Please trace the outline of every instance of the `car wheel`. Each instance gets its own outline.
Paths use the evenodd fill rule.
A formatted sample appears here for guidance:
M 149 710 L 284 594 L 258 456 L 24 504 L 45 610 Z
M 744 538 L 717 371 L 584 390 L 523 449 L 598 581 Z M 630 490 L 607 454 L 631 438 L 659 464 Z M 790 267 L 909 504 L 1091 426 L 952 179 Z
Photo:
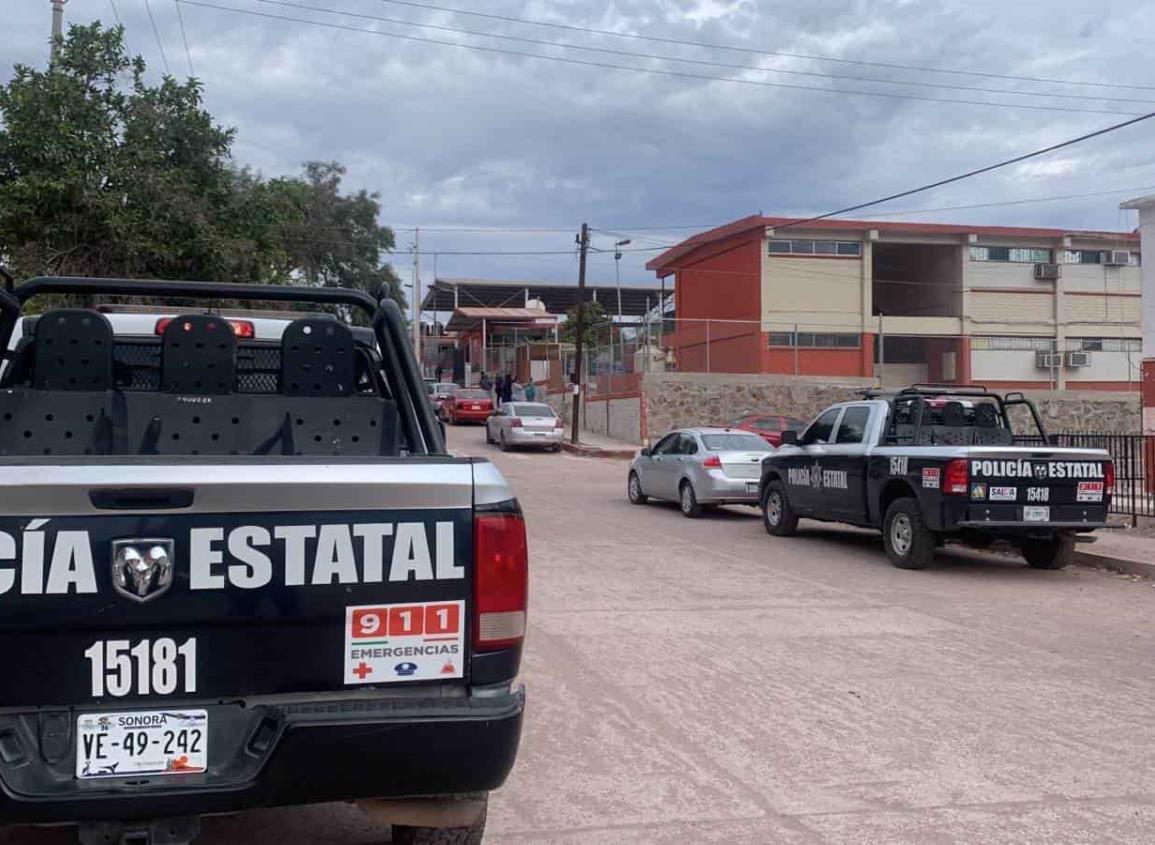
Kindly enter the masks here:
M 893 502 L 887 510 L 883 526 L 883 535 L 884 547 L 892 564 L 899 568 L 916 570 L 925 568 L 932 560 L 935 547 L 935 534 L 926 527 L 916 500 L 905 496 Z
M 392 826 L 392 836 L 390 841 L 395 845 L 481 845 L 486 825 L 486 813 L 484 809 L 481 815 L 475 823 L 467 828 L 449 828 L 417 827 L 396 825 Z
M 629 501 L 636 505 L 644 505 L 648 503 L 648 498 L 642 491 L 640 480 L 636 472 L 632 471 L 629 474 L 627 488 Z
M 501 451 L 506 452 L 510 451 L 510 447 L 507 441 L 506 436 L 504 430 L 499 434 L 499 443 Z
M 796 533 L 798 522 L 798 517 L 791 505 L 782 482 L 776 479 L 769 482 L 762 500 L 761 505 L 764 526 L 766 531 L 773 536 L 790 536 Z
M 692 483 L 688 481 L 683 481 L 680 488 L 680 494 L 679 501 L 682 514 L 688 518 L 697 518 L 701 516 L 703 510 L 701 505 L 698 501 Z
M 1074 535 L 1063 533 L 1049 538 L 1031 539 L 1024 540 L 1020 546 L 1021 553 L 1030 566 L 1037 569 L 1056 570 L 1065 568 L 1072 563 L 1075 549 L 1075 540 Z

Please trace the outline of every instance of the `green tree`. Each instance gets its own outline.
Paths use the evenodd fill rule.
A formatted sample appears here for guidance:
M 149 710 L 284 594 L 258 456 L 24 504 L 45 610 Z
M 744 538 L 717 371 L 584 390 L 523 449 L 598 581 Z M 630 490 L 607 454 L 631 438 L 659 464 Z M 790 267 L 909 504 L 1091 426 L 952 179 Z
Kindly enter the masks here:
M 405 308 L 400 285 L 386 258 L 394 245 L 393 232 L 378 223 L 379 197 L 363 191 L 345 197 L 339 192 L 344 169 L 336 163 L 308 163 L 302 176 L 268 180 L 231 162 L 234 131 L 218 125 L 204 107 L 202 84 L 194 78 L 181 82 L 167 76 L 157 85 L 146 84 L 144 60 L 126 55 L 121 27 L 107 29 L 98 24 L 71 27 L 50 67 L 43 70 L 18 64 L 9 83 L 0 87 L 0 257 L 18 275 L 77 275 L 349 286 L 374 292 L 383 286 Z
M 398 277 L 385 258 L 395 247 L 394 231 L 379 223 L 379 195 L 362 190 L 347 196 L 341 195 L 340 188 L 345 169 L 337 162 L 314 162 L 305 163 L 303 176 L 270 181 L 269 188 L 277 195 L 281 210 L 281 237 L 292 272 L 298 272 L 304 282 L 311 285 L 348 287 L 374 293 L 380 290 L 392 296 L 405 314 L 406 300 Z
M 609 321 L 607 313 L 601 303 L 590 300 L 581 304 L 583 321 L 583 343 L 586 349 L 591 349 L 598 345 L 598 330 L 596 326 L 602 326 L 601 335 L 603 342 L 605 338 L 605 326 Z M 563 342 L 575 343 L 577 336 L 577 325 L 578 305 L 574 305 L 566 311 L 566 321 L 561 325 L 560 334 Z

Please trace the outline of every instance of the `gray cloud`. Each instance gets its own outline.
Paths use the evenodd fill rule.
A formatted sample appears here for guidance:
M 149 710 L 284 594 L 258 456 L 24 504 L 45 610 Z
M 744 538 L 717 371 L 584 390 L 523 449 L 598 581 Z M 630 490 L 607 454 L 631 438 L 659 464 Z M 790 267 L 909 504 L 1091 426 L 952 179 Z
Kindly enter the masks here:
M 546 62 L 185 6 L 183 10 L 194 63 L 215 116 L 238 129 L 236 158 L 269 174 L 291 172 L 307 159 L 337 159 L 349 166 L 348 184 L 381 193 L 384 222 L 398 226 L 577 226 L 584 219 L 601 228 L 625 228 L 639 248 L 685 236 L 687 230 L 643 231 L 631 227 L 724 222 L 754 212 L 801 214 L 825 211 L 971 168 L 1123 119 L 1112 115 L 1036 111 L 846 95 L 658 76 Z M 763 4 L 750 0 L 618 0 L 604 5 L 540 0 L 496 0 L 470 9 L 664 37 L 940 68 L 1155 85 L 1148 52 L 1155 26 L 1142 0 L 1101 4 L 1093 10 L 1073 0 L 1023 3 L 889 0 Z M 1043 160 L 894 204 L 893 210 L 981 203 L 1155 185 L 1154 126 L 1141 126 Z M 300 0 L 315 5 L 483 31 L 733 63 L 911 81 L 939 81 L 981 87 L 1155 100 L 1155 91 L 1040 85 L 678 47 L 502 23 L 401 7 L 377 0 Z M 431 38 L 622 64 L 813 86 L 902 91 L 947 99 L 989 99 L 977 93 L 731 71 L 542 48 L 297 11 L 249 0 L 208 0 L 235 7 Z M 1121 195 L 902 218 L 1109 228 L 1134 225 L 1117 207 Z M 441 275 L 573 279 L 577 268 L 573 256 L 475 257 L 441 255 L 436 268 Z M 447 250 L 571 250 L 573 233 L 425 232 L 422 248 Z M 3 0 L 8 60 L 43 63 L 50 17 L 48 6 Z M 131 47 L 160 71 L 159 53 L 141 0 L 118 0 Z M 188 72 L 172 0 L 151 0 L 173 73 Z M 1152 104 L 992 95 L 990 100 L 1144 112 Z M 107 0 L 73 0 L 68 19 L 113 18 Z M 642 266 L 650 254 L 630 252 L 622 261 L 623 279 L 651 282 Z M 593 278 L 613 279 L 613 260 L 599 253 L 590 267 Z M 434 259 L 426 257 L 422 273 L 432 276 Z M 608 249 L 612 235 L 594 241 Z

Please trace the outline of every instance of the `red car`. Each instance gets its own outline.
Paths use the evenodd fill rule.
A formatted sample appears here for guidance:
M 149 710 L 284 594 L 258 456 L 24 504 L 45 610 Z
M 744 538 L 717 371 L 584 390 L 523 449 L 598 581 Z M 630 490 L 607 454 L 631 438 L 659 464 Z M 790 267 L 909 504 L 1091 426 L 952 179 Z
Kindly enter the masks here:
M 786 430 L 792 430 L 801 433 L 806 426 L 806 422 L 774 413 L 754 413 L 739 418 L 729 423 L 726 427 L 739 429 L 756 433 L 772 445 L 776 447 L 781 445 L 781 433 Z
M 466 422 L 485 423 L 493 412 L 493 404 L 490 394 L 485 390 L 464 388 L 457 391 L 443 405 L 443 412 L 447 421 L 451 424 L 456 425 Z

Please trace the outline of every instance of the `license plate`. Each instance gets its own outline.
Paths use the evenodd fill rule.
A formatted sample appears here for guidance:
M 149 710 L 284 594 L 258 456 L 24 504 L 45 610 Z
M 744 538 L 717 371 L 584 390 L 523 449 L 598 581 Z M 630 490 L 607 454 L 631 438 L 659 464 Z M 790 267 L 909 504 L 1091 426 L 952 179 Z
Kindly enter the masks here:
M 207 710 L 166 710 L 83 714 L 77 718 L 77 747 L 76 778 L 84 779 L 146 775 L 173 775 L 205 772 L 207 765 Z
M 1050 510 L 1048 506 L 1027 506 L 1023 508 L 1023 520 L 1026 522 L 1050 522 Z
M 472 405 L 471 408 L 471 410 L 479 410 L 482 408 L 478 405 Z
M 758 482 L 752 481 L 747 481 L 746 484 L 746 491 L 749 493 L 756 493 L 758 490 Z

